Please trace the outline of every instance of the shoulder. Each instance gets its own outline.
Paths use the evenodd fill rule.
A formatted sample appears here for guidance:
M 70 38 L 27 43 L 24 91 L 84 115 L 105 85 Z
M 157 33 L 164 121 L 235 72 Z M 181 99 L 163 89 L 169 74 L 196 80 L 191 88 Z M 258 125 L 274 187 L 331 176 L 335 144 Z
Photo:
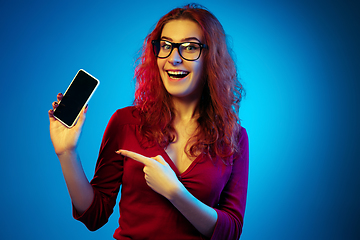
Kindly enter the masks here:
M 246 129 L 244 127 L 240 126 L 239 132 L 240 142 L 243 141 L 248 141 L 248 135 Z
M 239 141 L 238 143 L 240 154 L 241 155 L 243 159 L 247 159 L 248 162 L 249 154 L 249 144 L 248 135 L 246 129 L 244 127 L 240 126 L 239 133 Z
M 121 133 L 127 129 L 131 128 L 133 129 L 140 125 L 141 121 L 139 112 L 136 107 L 130 106 L 131 107 L 127 107 L 120 109 L 118 109 L 111 117 L 108 123 L 104 133 L 103 140 L 103 144 L 107 144 L 105 143 L 110 139 L 114 140 L 119 141 L 123 135 Z
M 244 144 L 247 149 L 248 147 L 248 135 L 247 130 L 243 127 L 239 125 L 238 132 L 238 137 L 237 135 L 238 140 L 238 144 L 240 148 L 244 148 Z
M 138 109 L 134 106 L 127 106 L 129 107 L 122 108 L 117 110 L 112 116 L 110 120 L 110 122 L 116 122 L 117 125 L 139 125 L 141 122 L 140 113 Z

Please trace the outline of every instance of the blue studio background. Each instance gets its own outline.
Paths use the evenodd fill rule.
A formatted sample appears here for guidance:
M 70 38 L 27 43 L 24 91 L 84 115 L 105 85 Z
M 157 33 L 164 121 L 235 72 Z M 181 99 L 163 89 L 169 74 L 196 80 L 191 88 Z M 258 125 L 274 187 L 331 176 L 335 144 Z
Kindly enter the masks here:
M 242 240 L 266 239 L 283 240 L 294 239 L 360 239 L 360 210 L 359 101 L 360 37 L 359 0 L 294 0 L 249 0 L 231 1 L 199 0 L 219 18 L 230 38 L 241 78 L 248 93 L 242 104 L 240 117 L 249 134 L 250 148 L 250 167 L 248 200 Z M 78 149 L 84 169 L 90 180 L 93 174 L 101 138 L 109 118 L 115 110 L 132 104 L 134 91 L 133 73 L 135 59 L 145 37 L 160 17 L 175 7 L 184 5 L 187 1 L 167 1 L 163 2 L 145 1 L 1 1 L 0 12 L 1 51 L 0 56 L 0 130 L 1 134 L 0 147 L 1 190 L 0 201 L 0 239 L 112 239 L 119 215 L 117 206 L 107 225 L 95 232 L 89 232 L 82 223 L 72 219 L 71 205 L 58 160 L 53 150 L 48 131 L 48 111 L 58 92 L 64 92 L 79 68 L 83 68 L 99 79 L 101 84 L 89 104 L 89 109 Z

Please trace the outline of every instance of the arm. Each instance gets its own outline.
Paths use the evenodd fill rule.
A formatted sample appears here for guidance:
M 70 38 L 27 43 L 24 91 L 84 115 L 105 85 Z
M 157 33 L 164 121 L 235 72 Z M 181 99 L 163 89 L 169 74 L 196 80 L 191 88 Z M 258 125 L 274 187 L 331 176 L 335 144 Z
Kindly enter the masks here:
M 123 128 L 119 122 L 119 118 L 121 114 L 115 113 L 111 118 L 106 128 L 101 144 L 95 170 L 94 176 L 89 185 L 81 168 L 81 164 L 75 153 L 72 158 L 73 161 L 65 161 L 62 164 L 64 174 L 69 172 L 65 169 L 70 168 L 73 173 L 69 174 L 71 177 L 67 178 L 72 183 L 76 182 L 78 184 L 71 184 L 71 189 L 69 186 L 69 192 L 73 190 L 74 196 L 78 197 L 79 201 L 83 203 L 86 202 L 83 206 L 83 208 L 79 208 L 74 197 L 73 202 L 73 217 L 77 220 L 81 221 L 90 231 L 94 231 L 106 224 L 113 211 L 113 210 L 122 180 L 123 169 L 122 156 L 117 155 L 114 151 L 120 143 L 118 139 L 122 134 L 122 130 Z M 119 138 L 124 141 L 127 139 L 125 138 Z M 75 179 L 75 177 L 79 177 L 79 179 Z M 82 174 L 84 177 L 80 178 Z M 77 191 L 81 189 L 80 193 Z
M 248 182 L 249 156 L 249 152 L 248 137 L 245 129 L 241 127 L 241 135 L 239 143 L 240 151 L 241 155 L 234 159 L 232 166 L 232 169 L 230 177 L 221 193 L 220 199 L 218 205 L 215 210 L 218 212 L 218 220 L 211 239 L 239 239 L 242 232 L 243 224 L 246 202 Z
M 174 172 L 164 159 L 160 155 L 153 158 L 149 158 L 133 152 L 124 150 L 118 150 L 117 153 L 133 159 L 144 164 L 145 179 L 149 187 L 169 200 L 193 225 L 200 233 L 212 239 L 238 239 L 242 231 L 244 213 L 245 209 L 248 177 L 248 139 L 245 129 L 243 129 L 239 143 L 241 151 L 241 157 L 238 157 L 231 166 L 231 173 L 230 177 L 221 193 L 220 200 L 217 207 L 212 208 L 203 203 L 192 195 L 180 182 Z
M 85 120 L 85 116 L 87 108 L 83 109 L 83 110 L 76 125 L 71 128 L 67 128 L 56 119 L 53 114 L 59 102 L 55 102 L 53 104 L 53 109 L 49 111 L 50 131 L 50 136 L 56 153 L 59 159 L 70 196 L 75 207 L 80 212 L 84 212 L 90 205 L 94 196 L 92 188 L 84 173 L 80 160 L 76 152 L 76 148 L 83 124 Z M 58 101 L 62 99 L 63 96 L 60 92 L 57 97 Z
M 192 195 L 183 185 L 178 179 L 175 173 L 164 159 L 160 155 L 153 158 L 149 158 L 133 152 L 124 150 L 119 150 L 117 153 L 131 158 L 144 164 L 145 179 L 148 185 L 155 191 L 167 198 L 193 225 L 200 233 L 210 238 L 212 234 L 217 221 L 217 214 L 215 210 L 203 203 Z
M 182 213 L 197 230 L 205 236 L 210 238 L 214 230 L 218 217 L 217 212 L 212 208 L 203 203 L 196 198 L 181 184 L 178 185 L 180 186 L 179 190 L 175 191 L 169 199 L 172 204 Z
M 75 151 L 69 151 L 58 155 L 65 181 L 73 204 L 79 214 L 84 213 L 90 206 L 94 198 L 94 194 L 93 189 L 88 180 L 83 170 L 79 157 Z

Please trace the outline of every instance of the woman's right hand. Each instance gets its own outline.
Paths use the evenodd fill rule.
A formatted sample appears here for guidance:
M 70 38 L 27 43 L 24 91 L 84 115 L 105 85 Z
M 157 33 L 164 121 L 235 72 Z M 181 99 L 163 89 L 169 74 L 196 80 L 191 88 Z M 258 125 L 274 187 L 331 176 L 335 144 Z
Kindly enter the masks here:
M 52 104 L 53 109 L 49 110 L 50 130 L 50 135 L 55 151 L 58 156 L 66 152 L 75 150 L 76 148 L 83 124 L 84 124 L 86 111 L 87 111 L 87 106 L 83 109 L 77 122 L 72 128 L 68 128 L 59 121 L 54 117 L 54 111 L 57 107 L 63 96 L 60 92 L 57 96 L 57 101 Z

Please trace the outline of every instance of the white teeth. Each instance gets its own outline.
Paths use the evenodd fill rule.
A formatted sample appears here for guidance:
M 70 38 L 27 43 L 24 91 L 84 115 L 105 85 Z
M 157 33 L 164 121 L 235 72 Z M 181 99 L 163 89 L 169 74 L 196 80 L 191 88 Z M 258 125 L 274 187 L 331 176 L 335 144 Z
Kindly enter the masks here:
M 188 74 L 188 72 L 182 71 L 166 71 L 170 74 L 175 75 L 183 75 Z

